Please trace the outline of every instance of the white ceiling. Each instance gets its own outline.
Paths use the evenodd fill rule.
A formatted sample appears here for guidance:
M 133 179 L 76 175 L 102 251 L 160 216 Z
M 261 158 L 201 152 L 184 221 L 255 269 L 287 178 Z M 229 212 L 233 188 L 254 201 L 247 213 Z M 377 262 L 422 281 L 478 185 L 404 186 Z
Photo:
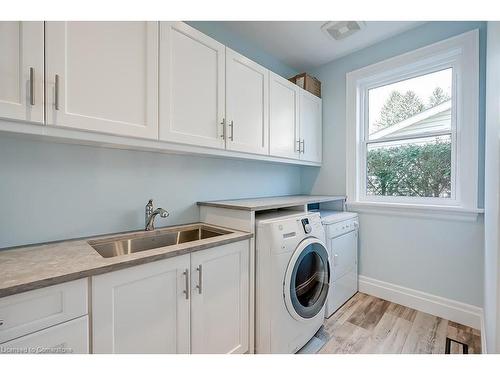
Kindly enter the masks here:
M 424 22 L 376 21 L 367 21 L 364 28 L 343 40 L 337 41 L 327 36 L 320 28 L 326 21 L 225 21 L 222 22 L 227 29 L 239 35 L 255 45 L 298 71 L 308 70 L 373 44 L 419 25 Z

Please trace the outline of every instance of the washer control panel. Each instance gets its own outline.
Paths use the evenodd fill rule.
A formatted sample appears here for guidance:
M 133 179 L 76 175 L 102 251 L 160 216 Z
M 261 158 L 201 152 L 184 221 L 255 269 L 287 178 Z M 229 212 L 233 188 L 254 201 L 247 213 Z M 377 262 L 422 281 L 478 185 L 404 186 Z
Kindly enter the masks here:
M 301 222 L 305 233 L 307 234 L 311 233 L 312 229 L 311 225 L 309 221 L 309 218 L 305 218 L 301 219 Z

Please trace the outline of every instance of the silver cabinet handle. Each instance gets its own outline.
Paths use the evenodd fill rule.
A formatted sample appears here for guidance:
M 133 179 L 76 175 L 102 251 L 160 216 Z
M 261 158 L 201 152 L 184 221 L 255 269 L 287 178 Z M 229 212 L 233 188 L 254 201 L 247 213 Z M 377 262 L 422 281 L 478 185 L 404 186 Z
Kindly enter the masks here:
M 301 142 L 302 146 L 302 151 L 300 152 L 305 153 L 305 141 L 303 138 Z
M 187 268 L 183 273 L 184 276 L 185 274 L 185 289 L 183 292 L 185 295 L 185 299 L 188 300 L 189 298 L 189 289 L 190 291 L 189 282 L 189 271 Z
M 198 285 L 196 286 L 197 290 L 198 288 L 199 294 L 202 294 L 202 265 L 199 265 L 196 270 L 198 271 Z
M 29 78 L 29 87 L 30 103 L 32 106 L 35 105 L 35 101 L 34 84 L 34 68 L 32 67 L 30 67 Z
M 221 137 L 222 139 L 226 139 L 226 123 L 225 118 L 223 118 L 221 123 L 220 123 L 222 126 L 222 133 Z
M 297 147 L 296 151 L 300 153 L 301 151 L 301 144 L 300 140 L 296 140 Z
M 55 77 L 55 109 L 57 110 L 61 109 L 59 107 L 59 75 L 56 74 Z
M 231 132 L 229 138 L 232 141 L 234 141 L 234 122 L 231 120 L 229 124 L 230 129 L 231 127 Z

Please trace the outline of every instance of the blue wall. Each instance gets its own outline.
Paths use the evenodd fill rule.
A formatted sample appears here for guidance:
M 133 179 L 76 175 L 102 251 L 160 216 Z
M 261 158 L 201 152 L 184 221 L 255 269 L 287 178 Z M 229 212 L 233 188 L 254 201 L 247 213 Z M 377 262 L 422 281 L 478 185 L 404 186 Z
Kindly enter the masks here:
M 296 75 L 298 72 L 293 69 L 271 55 L 268 54 L 256 47 L 241 37 L 227 30 L 221 22 L 213 21 L 189 21 L 188 24 L 224 44 L 237 52 L 242 54 L 249 58 L 266 67 L 272 71 L 286 78 Z
M 194 222 L 200 219 L 196 201 L 291 194 L 300 194 L 300 167 L 259 162 L 130 151 L 11 138 L 1 135 L 0 143 L 0 248 L 4 247 L 144 228 L 144 207 L 149 198 L 154 198 L 155 204 L 171 211 L 168 219 L 158 219 L 157 226 Z
M 154 198 L 156 204 L 170 210 L 170 218 L 158 222 L 159 226 L 197 221 L 199 217 L 196 201 L 203 200 L 239 198 L 301 193 L 300 167 L 259 162 L 117 150 L 86 146 L 56 144 L 48 141 L 40 142 L 0 135 L 0 248 L 19 245 L 144 228 L 144 206 L 149 198 Z M 285 76 L 294 75 L 294 70 L 239 38 L 226 32 L 217 22 L 190 22 L 193 26 L 266 67 Z

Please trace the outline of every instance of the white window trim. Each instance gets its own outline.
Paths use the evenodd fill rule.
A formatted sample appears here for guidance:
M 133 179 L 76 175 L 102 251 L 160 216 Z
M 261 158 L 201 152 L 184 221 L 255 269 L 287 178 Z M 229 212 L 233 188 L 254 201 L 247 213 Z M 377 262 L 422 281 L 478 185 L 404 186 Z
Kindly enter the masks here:
M 477 208 L 478 183 L 479 69 L 479 33 L 477 29 L 457 36 L 351 72 L 346 74 L 346 104 L 347 142 L 346 161 L 348 205 L 359 210 L 383 210 L 389 212 L 402 211 L 411 214 L 421 214 L 426 212 L 431 215 L 465 216 L 475 219 L 483 210 Z M 455 155 L 456 165 L 452 165 L 452 183 L 454 187 L 454 195 L 450 198 L 388 197 L 380 197 L 366 196 L 364 179 L 366 162 L 363 135 L 367 108 L 365 108 L 367 89 L 448 68 L 453 67 L 452 122 L 452 151 Z

